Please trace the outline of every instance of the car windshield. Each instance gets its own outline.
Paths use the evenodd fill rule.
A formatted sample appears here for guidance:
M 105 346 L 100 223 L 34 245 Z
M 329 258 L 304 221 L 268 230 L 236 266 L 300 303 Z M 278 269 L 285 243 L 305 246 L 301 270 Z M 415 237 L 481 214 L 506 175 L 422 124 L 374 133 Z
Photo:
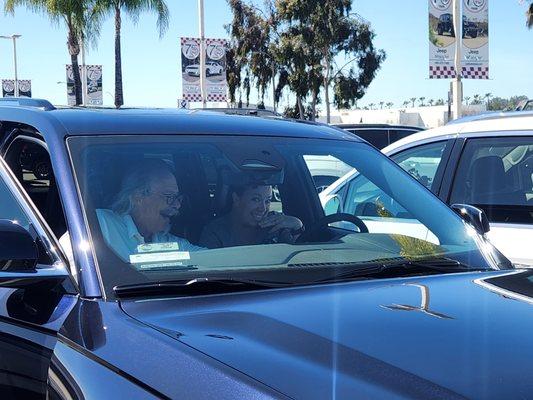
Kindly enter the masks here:
M 260 273 L 271 281 L 290 283 L 296 270 L 300 275 L 308 272 L 310 282 L 317 269 L 349 265 L 356 270 L 369 265 L 393 263 L 404 260 L 414 261 L 449 260 L 472 269 L 490 268 L 477 245 L 477 237 L 454 212 L 390 160 L 366 143 L 332 140 L 231 136 L 143 135 L 137 136 L 113 135 L 93 137 L 72 137 L 67 140 L 92 239 L 92 244 L 104 286 L 109 296 L 116 285 L 136 284 L 208 277 L 245 277 Z M 355 168 L 363 179 L 358 179 L 344 207 L 333 200 L 321 205 L 315 180 L 329 161 L 331 169 Z

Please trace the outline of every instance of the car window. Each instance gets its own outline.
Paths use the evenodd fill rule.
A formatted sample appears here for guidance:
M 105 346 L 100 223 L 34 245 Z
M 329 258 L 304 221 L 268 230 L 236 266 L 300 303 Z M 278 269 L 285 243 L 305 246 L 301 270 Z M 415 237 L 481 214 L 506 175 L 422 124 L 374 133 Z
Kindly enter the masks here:
M 401 129 L 390 129 L 389 131 L 389 135 L 390 143 L 393 143 L 408 136 L 416 132 L 418 132 L 417 130 Z
M 352 169 L 352 167 L 341 160 L 331 155 L 304 155 L 303 158 L 312 177 L 316 188 L 319 193 L 325 189 L 335 181 Z
M 443 153 L 446 146 L 447 141 L 442 141 L 434 143 L 419 146 L 397 153 L 391 156 L 391 159 L 397 163 L 406 171 L 426 187 L 434 192 L 435 192 L 439 189 L 433 186 L 435 176 L 442 160 Z
M 349 132 L 353 133 L 358 136 L 367 141 L 376 147 L 376 148 L 381 149 L 389 145 L 390 144 L 388 134 L 388 129 L 348 129 Z
M 5 182 L 0 178 L 0 219 L 13 221 L 24 227 L 25 229 L 29 230 L 30 224 L 29 220 L 22 209 L 18 203 L 16 199 L 8 188 Z
M 67 142 L 98 265 L 107 294 L 113 298 L 115 285 L 157 282 L 164 280 L 191 279 L 198 276 L 247 277 L 258 274 L 271 281 L 291 281 L 294 264 L 302 266 L 304 274 L 307 265 L 325 266 L 336 260 L 356 265 L 391 258 L 456 256 L 468 264 L 479 255 L 475 241 L 468 235 L 460 218 L 376 149 L 360 142 L 274 137 L 240 136 L 238 142 L 233 135 L 136 135 L 70 137 Z M 347 166 L 363 177 L 350 193 L 351 204 L 345 204 L 352 214 L 346 222 L 341 214 L 338 221 L 345 226 L 328 226 L 320 206 L 327 207 L 317 190 L 312 170 L 327 167 L 336 176 L 342 175 Z M 276 187 L 281 197 L 283 214 L 274 213 Z M 361 221 L 368 233 L 358 225 L 354 227 L 350 220 Z
M 463 203 L 475 205 L 483 209 L 491 222 L 526 223 L 533 223 L 533 137 L 504 137 L 502 138 L 493 138 L 471 139 L 467 141 L 461 157 L 455 177 L 450 198 L 450 203 Z

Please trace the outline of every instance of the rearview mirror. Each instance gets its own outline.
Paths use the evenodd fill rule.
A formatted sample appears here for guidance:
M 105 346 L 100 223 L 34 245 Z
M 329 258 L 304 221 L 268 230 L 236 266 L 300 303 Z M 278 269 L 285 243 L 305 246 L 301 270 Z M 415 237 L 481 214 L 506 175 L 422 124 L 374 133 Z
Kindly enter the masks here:
M 28 231 L 18 224 L 10 220 L 0 220 L 0 272 L 30 272 L 34 271 L 37 264 L 38 256 L 38 250 L 37 245 L 33 238 Z
M 481 236 L 486 233 L 490 231 L 490 225 L 487 217 L 483 210 L 470 205 L 464 204 L 454 204 L 450 207 L 459 214 L 466 222 L 471 224 Z

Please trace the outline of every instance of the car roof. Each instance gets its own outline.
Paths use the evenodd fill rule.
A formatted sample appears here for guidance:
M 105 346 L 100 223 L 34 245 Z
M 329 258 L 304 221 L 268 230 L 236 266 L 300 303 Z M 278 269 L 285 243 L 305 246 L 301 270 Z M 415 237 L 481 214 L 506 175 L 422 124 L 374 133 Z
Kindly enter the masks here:
M 318 138 L 325 139 L 338 139 L 354 141 L 360 141 L 349 133 L 324 124 L 305 121 L 282 119 L 261 118 L 245 116 L 229 115 L 222 113 L 199 110 L 155 109 L 122 109 L 92 108 L 60 108 L 47 111 L 36 107 L 5 105 L 0 104 L 0 121 L 9 121 L 27 124 L 41 131 L 45 137 L 48 131 L 53 131 L 55 135 L 72 136 L 80 135 L 125 134 L 207 134 Z M 52 125 L 55 129 L 44 129 Z
M 414 144 L 426 142 L 429 139 L 445 139 L 459 137 L 467 135 L 473 135 L 486 136 L 495 133 L 526 131 L 533 131 L 533 112 L 511 112 L 507 113 L 486 114 L 476 119 L 470 119 L 466 118 L 460 121 L 440 127 L 420 132 L 415 133 L 405 138 L 399 140 L 382 149 L 382 153 L 389 154 L 404 147 L 409 147 Z
M 397 124 L 386 124 L 356 123 L 336 123 L 331 125 L 344 129 L 406 129 L 419 131 L 424 130 L 424 128 L 416 126 L 403 125 Z

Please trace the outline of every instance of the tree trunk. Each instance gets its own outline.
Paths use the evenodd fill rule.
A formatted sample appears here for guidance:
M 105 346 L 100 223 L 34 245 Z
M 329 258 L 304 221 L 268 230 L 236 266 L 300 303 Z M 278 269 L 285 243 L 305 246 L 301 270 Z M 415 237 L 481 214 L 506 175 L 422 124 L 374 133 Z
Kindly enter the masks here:
M 300 96 L 297 96 L 297 103 L 300 116 L 300 119 L 303 120 L 305 119 L 304 111 L 303 108 L 302 101 Z
M 71 63 L 74 82 L 75 105 L 81 105 L 83 101 L 82 100 L 82 84 L 80 75 L 80 71 L 78 61 L 78 56 L 80 49 L 78 39 L 74 33 L 69 21 L 68 26 L 68 33 L 67 44 L 69 53 L 71 57 Z
M 120 108 L 124 104 L 123 95 L 122 75 L 121 60 L 121 13 L 120 4 L 115 5 L 115 107 Z
M 311 117 L 311 121 L 315 121 L 316 117 L 316 107 L 318 95 L 319 94 L 315 91 L 313 91 L 312 102 L 311 107 L 312 113 Z
M 326 61 L 325 75 L 324 80 L 325 104 L 326 102 L 326 121 L 329 125 L 330 121 L 330 107 L 329 94 L 330 72 L 330 62 L 328 58 Z

